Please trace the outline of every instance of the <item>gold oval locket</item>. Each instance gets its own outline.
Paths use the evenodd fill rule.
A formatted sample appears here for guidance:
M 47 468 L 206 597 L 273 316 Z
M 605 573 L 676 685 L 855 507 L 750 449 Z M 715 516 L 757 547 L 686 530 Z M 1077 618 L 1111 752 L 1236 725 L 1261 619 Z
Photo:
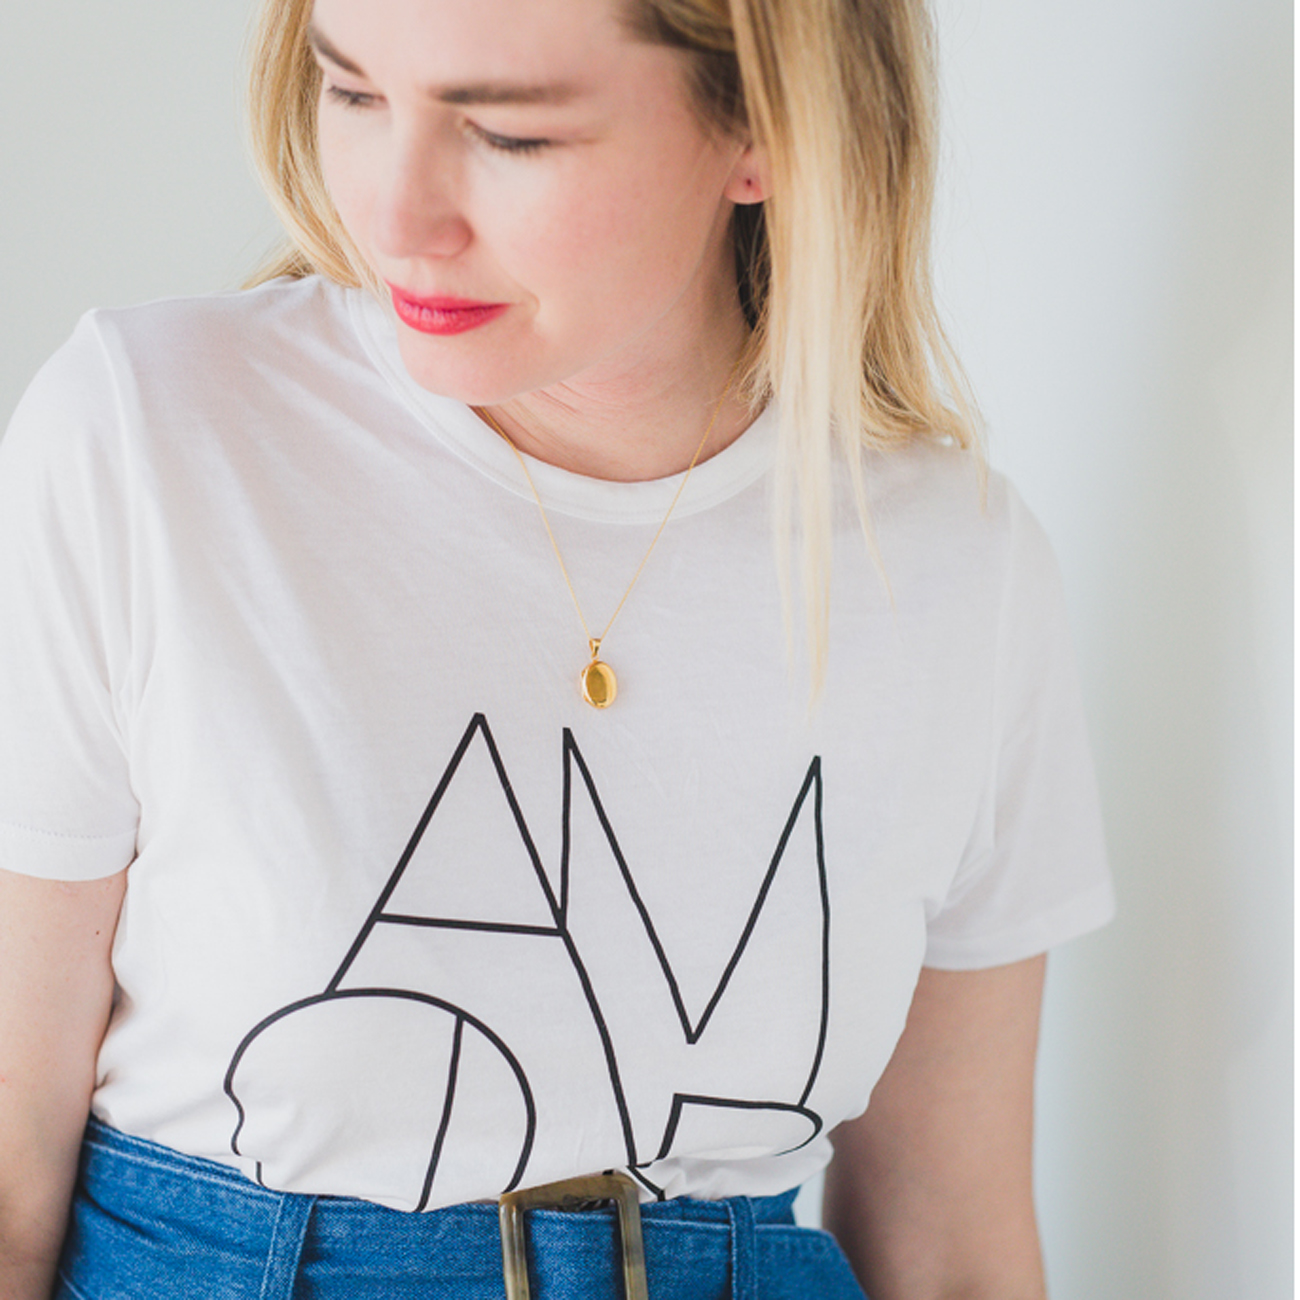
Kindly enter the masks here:
M 583 699 L 590 705 L 599 709 L 607 708 L 613 703 L 617 693 L 617 679 L 611 667 L 598 658 L 599 641 L 594 639 L 590 642 L 592 659 L 580 674 L 580 682 Z

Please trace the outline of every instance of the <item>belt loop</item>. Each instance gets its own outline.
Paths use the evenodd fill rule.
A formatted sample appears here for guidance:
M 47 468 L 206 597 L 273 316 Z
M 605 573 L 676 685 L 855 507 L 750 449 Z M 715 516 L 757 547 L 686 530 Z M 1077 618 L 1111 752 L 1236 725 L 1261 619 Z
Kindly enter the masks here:
M 726 1203 L 731 1229 L 731 1300 L 759 1300 L 756 1252 L 755 1220 L 751 1198 L 742 1196 L 726 1199 Z
M 314 1196 L 286 1193 L 281 1195 L 270 1242 L 259 1300 L 292 1300 L 310 1216 L 316 1200 Z

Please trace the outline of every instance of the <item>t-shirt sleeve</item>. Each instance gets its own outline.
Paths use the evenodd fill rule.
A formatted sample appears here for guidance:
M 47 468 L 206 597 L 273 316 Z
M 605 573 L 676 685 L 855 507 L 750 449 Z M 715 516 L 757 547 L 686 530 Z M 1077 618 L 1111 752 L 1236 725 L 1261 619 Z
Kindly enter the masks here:
M 1047 538 L 1013 490 L 999 483 L 1006 496 L 1008 539 L 997 639 L 989 770 L 984 794 L 966 853 L 943 902 L 929 918 L 926 965 L 953 970 L 994 966 L 1027 958 L 1106 923 L 1115 911 L 1096 786 L 1059 572 Z
M 131 790 L 127 751 L 129 704 L 129 540 L 126 517 L 120 410 L 110 366 L 92 318 L 85 318 L 68 344 L 42 369 L 23 398 L 0 445 L 0 867 L 23 874 L 72 881 L 105 877 L 125 868 L 134 857 L 139 808 Z

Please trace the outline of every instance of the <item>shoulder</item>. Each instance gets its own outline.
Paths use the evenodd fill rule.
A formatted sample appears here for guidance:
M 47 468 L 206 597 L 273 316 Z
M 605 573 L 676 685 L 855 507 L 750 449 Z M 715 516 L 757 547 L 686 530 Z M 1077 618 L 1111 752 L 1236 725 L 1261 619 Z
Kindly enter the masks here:
M 187 374 L 198 380 L 217 372 L 225 376 L 286 355 L 343 343 L 349 333 L 349 291 L 314 276 L 301 280 L 278 279 L 248 290 L 163 299 L 124 308 L 97 308 L 83 314 L 68 341 L 43 365 L 23 401 L 27 403 L 61 392 L 73 394 L 111 382 L 127 383 L 130 374 Z
M 38 502 L 76 528 L 161 488 L 192 494 L 213 477 L 216 465 L 255 461 L 257 447 L 274 442 L 273 434 L 306 425 L 324 386 L 353 384 L 367 365 L 351 323 L 349 292 L 316 278 L 299 281 L 278 280 L 247 291 L 158 301 L 128 308 L 91 311 L 81 318 L 69 341 L 43 365 L 18 404 L 0 446 L 0 508 L 13 514 L 22 500 Z
M 295 357 L 345 345 L 351 336 L 348 306 L 349 291 L 315 276 L 299 280 L 277 279 L 248 290 L 164 299 L 126 308 L 94 310 L 83 317 L 68 347 L 72 353 L 95 346 L 115 369 L 140 375 L 144 381 L 153 372 L 173 378 L 183 373 L 195 382 L 216 374 L 224 382 L 272 363 L 290 363 Z
M 281 406 L 323 374 L 340 373 L 349 359 L 362 361 L 351 319 L 351 292 L 314 276 L 298 281 L 281 279 L 244 291 L 165 299 L 131 307 L 93 310 L 82 316 L 69 340 L 41 367 L 16 409 L 3 444 L 8 462 L 28 453 L 56 459 L 133 438 L 143 430 L 168 431 L 229 423 L 232 411 L 250 411 L 271 394 Z
M 1024 566 L 1055 568 L 1048 538 L 1012 483 L 1003 474 L 983 464 L 975 453 L 942 443 L 918 441 L 896 450 L 868 453 L 864 462 L 869 512 L 883 566 L 891 581 L 925 578 L 952 587 L 962 585 L 979 587 L 987 600 L 991 587 L 1005 587 Z
M 82 320 L 125 337 L 158 337 L 161 332 L 181 331 L 186 336 L 211 330 L 270 327 L 282 322 L 298 326 L 313 316 L 324 317 L 335 311 L 350 292 L 318 275 L 297 279 L 285 277 L 273 279 L 250 288 L 162 298 L 131 306 L 93 309 Z

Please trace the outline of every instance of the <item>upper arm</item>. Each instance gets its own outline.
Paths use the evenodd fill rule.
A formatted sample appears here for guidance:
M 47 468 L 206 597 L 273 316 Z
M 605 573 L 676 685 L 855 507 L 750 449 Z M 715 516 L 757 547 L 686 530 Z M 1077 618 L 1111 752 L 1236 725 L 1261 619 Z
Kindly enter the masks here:
M 949 1296 L 1042 1300 L 1044 1288 L 1032 1196 L 1032 1118 L 1034 1071 L 1045 959 L 1041 956 L 999 967 L 968 971 L 922 970 L 903 1035 L 862 1116 L 838 1127 L 833 1137 L 835 1157 L 826 1177 L 825 1224 L 840 1239 L 872 1300 L 934 1300 Z
M 73 883 L 31 878 L 0 869 L 0 1275 L 17 1260 L 57 1253 L 95 1078 L 96 1058 L 111 1011 L 114 987 L 110 950 L 127 879 L 124 871 L 105 879 Z
M 0 869 L 0 1098 L 0 1127 L 11 1124 L 15 1098 L 52 1115 L 73 1104 L 84 1118 L 94 1080 L 95 1058 L 106 1027 L 114 990 L 110 951 L 127 878 L 125 870 L 105 879 L 72 883 L 32 878 Z

